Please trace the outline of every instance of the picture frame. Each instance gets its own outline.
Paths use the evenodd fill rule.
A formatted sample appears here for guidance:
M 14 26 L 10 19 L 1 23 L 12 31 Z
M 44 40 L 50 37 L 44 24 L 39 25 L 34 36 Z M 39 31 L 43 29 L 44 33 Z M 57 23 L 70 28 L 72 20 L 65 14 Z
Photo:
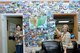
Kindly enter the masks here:
M 16 28 L 16 24 L 12 23 L 9 23 L 9 31 L 11 32 L 15 32 Z

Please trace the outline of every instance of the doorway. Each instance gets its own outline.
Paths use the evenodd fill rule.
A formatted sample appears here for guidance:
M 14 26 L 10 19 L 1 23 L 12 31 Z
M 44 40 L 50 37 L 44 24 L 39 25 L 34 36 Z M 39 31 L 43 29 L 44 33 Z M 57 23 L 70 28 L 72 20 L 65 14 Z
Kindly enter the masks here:
M 10 40 L 9 37 L 9 36 L 13 36 L 14 33 L 16 29 L 16 25 L 20 24 L 18 25 L 22 26 L 22 17 L 20 16 L 7 16 L 7 35 L 8 41 L 7 39 L 8 45 L 8 53 L 15 53 L 16 51 L 16 47 L 15 46 L 16 44 L 14 40 Z
M 19 24 L 22 26 L 22 22 L 23 14 L 19 14 L 15 13 L 14 14 L 12 13 L 8 13 L 6 14 L 0 14 L 0 24 L 1 28 L 0 26 L 1 31 L 0 29 L 1 35 L 0 33 L 1 37 L 1 41 L 2 45 L 1 43 L 2 48 L 1 46 L 0 49 L 3 51 L 0 51 L 0 53 L 14 53 L 16 49 L 15 48 L 15 43 L 16 45 L 15 41 L 11 40 L 9 40 L 9 35 L 10 37 L 11 33 L 13 33 L 15 30 L 16 25 Z M 4 29 L 4 30 L 3 31 L 3 29 Z
M 62 25 L 67 24 L 69 25 L 71 33 L 73 33 L 75 36 L 76 37 L 72 40 L 78 40 L 78 18 L 77 14 L 54 14 L 54 18 L 56 21 L 56 27 L 57 25 L 58 29 L 61 29 Z

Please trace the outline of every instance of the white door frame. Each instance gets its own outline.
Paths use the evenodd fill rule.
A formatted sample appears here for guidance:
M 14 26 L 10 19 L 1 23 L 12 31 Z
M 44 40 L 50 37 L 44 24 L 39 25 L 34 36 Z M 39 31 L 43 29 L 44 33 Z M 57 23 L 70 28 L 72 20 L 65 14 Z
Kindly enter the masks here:
M 2 53 L 8 53 L 8 46 L 7 43 L 8 45 L 7 39 L 8 41 L 7 34 L 7 16 L 22 16 L 23 18 L 23 14 L 21 13 L 4 13 L 6 14 L 1 14 L 1 30 L 2 34 L 1 32 L 2 40 Z M 24 43 L 24 38 L 23 41 Z M 24 33 L 23 32 L 23 34 L 24 34 Z M 23 45 L 24 45 L 24 44 L 23 43 Z

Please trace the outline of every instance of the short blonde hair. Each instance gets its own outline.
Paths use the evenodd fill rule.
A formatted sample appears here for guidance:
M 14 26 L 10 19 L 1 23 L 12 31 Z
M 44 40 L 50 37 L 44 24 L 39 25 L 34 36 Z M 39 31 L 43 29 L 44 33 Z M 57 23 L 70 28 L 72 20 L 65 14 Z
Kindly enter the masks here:
M 67 31 L 69 31 L 69 26 L 66 24 L 64 24 L 62 28 L 65 26 L 67 27 Z

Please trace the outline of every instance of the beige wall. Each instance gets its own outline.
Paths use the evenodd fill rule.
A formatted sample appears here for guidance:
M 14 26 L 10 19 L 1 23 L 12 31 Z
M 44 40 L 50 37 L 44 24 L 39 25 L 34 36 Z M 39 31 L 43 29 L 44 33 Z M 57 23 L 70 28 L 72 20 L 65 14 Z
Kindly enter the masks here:
M 2 53 L 2 39 L 1 32 L 2 34 L 1 29 L 1 17 L 0 19 L 0 53 Z
M 10 33 L 9 28 L 9 24 L 12 23 L 17 24 L 21 24 L 22 21 L 21 20 L 18 16 L 18 18 L 14 17 L 9 17 L 7 18 L 8 22 L 8 26 L 7 37 L 8 37 Z M 16 50 L 15 45 L 16 44 L 15 41 L 11 40 L 8 39 L 8 53 L 12 53 Z

